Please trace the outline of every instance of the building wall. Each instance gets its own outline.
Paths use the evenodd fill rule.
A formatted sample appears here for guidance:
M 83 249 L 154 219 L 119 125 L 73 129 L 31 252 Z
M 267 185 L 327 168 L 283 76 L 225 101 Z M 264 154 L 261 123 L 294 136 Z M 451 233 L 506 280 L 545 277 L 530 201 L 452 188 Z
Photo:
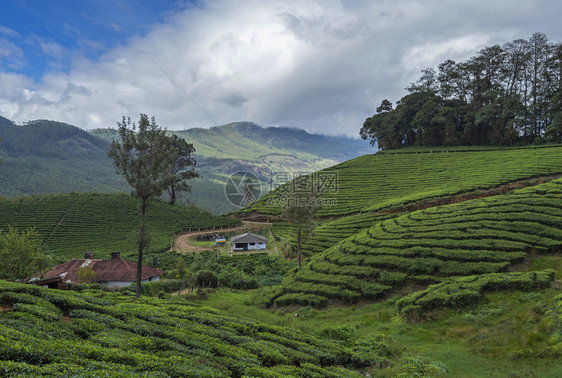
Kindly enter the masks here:
M 254 245 L 250 245 L 249 243 L 236 243 L 232 246 L 234 251 L 253 250 L 265 250 L 266 248 L 266 243 L 254 243 Z M 245 248 L 242 246 L 244 245 L 248 246 Z
M 117 281 L 106 281 L 108 282 L 103 282 L 101 283 L 109 287 L 125 287 L 129 286 L 135 282 Z M 159 276 L 148 279 L 142 280 L 142 283 L 158 281 L 160 281 Z
M 252 246 L 253 245 L 249 245 L 249 250 L 265 250 L 266 248 L 266 243 L 256 243 Z

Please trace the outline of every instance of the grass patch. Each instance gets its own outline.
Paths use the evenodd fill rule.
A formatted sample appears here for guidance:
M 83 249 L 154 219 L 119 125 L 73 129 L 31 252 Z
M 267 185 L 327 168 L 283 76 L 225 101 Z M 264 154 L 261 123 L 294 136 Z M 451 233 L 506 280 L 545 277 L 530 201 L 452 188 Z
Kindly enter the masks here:
M 304 307 L 290 307 L 278 310 L 263 309 L 263 297 L 270 293 L 269 289 L 261 288 L 256 290 L 242 291 L 219 290 L 200 303 L 259 321 L 308 332 L 319 332 L 327 327 L 352 327 L 359 338 L 382 334 L 391 339 L 400 350 L 400 355 L 392 359 L 390 367 L 374 372 L 373 376 L 389 377 L 407 373 L 413 359 L 429 363 L 436 363 L 445 370 L 436 375 L 463 377 L 486 377 L 491 376 L 510 377 L 539 376 L 554 377 L 562 375 L 562 368 L 559 363 L 560 356 L 549 355 L 548 348 L 556 344 L 555 314 L 551 311 L 555 305 L 555 297 L 559 292 L 554 289 L 547 289 L 535 292 L 506 292 L 485 294 L 481 303 L 470 309 L 452 309 L 440 311 L 436 320 L 413 324 L 404 324 L 400 317 L 393 298 L 381 302 L 343 307 L 329 307 L 321 310 Z

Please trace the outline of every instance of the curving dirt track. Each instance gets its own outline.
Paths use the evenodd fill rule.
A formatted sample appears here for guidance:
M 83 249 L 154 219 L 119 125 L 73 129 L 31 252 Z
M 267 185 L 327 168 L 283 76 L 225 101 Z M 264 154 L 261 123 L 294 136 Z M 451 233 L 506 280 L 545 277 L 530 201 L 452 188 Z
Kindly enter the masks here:
M 268 228 L 272 226 L 272 223 L 266 222 L 258 222 L 242 221 L 242 225 L 236 227 L 212 230 L 189 232 L 184 232 L 177 235 L 174 241 L 174 250 L 181 253 L 196 252 L 200 252 L 202 251 L 216 248 L 215 246 L 209 247 L 200 246 L 194 245 L 197 235 L 209 234 L 214 232 L 219 233 L 234 231 L 241 231 L 254 229 L 267 227 Z

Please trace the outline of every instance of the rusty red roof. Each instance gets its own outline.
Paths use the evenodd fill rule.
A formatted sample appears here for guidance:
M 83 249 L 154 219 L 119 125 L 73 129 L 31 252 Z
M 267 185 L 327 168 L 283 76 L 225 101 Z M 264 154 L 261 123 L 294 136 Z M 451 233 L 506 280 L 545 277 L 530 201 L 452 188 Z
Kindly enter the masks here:
M 110 281 L 127 282 L 136 282 L 136 277 L 137 263 L 120 259 L 120 258 L 107 259 L 109 260 L 97 259 L 73 259 L 67 262 L 54 267 L 40 277 L 41 280 L 52 279 L 50 278 L 61 277 L 62 282 L 66 282 L 77 283 L 76 273 L 80 267 L 91 266 L 96 273 L 96 277 L 95 282 L 106 282 Z M 142 265 L 141 280 L 156 277 L 166 272 L 159 269 Z

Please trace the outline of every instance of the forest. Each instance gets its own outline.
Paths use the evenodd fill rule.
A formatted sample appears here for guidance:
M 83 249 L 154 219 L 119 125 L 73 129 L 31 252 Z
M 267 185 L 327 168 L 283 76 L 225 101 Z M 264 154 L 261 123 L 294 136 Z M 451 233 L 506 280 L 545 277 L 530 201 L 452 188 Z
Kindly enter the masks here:
M 409 93 L 398 101 L 395 106 L 387 99 L 383 100 L 373 116 L 366 119 L 360 131 L 361 138 L 384 150 L 416 146 L 432 147 L 436 146 L 481 145 L 508 146 L 562 141 L 562 46 L 560 42 L 550 43 L 546 34 L 535 33 L 528 39 L 517 39 L 504 44 L 485 47 L 474 56 L 463 62 L 446 60 L 436 68 L 425 68 L 418 80 L 406 89 Z

